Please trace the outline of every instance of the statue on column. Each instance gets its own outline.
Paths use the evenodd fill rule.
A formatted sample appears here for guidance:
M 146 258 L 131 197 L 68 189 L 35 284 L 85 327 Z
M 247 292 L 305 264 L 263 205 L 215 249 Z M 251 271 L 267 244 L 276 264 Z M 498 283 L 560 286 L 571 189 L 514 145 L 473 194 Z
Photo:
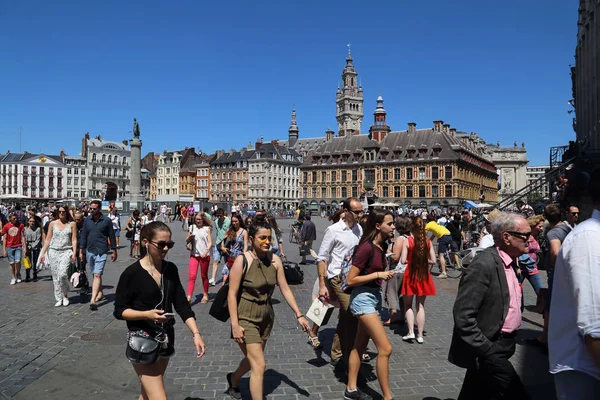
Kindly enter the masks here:
M 133 132 L 134 138 L 139 139 L 140 137 L 140 130 L 139 125 L 135 117 L 134 119 Z

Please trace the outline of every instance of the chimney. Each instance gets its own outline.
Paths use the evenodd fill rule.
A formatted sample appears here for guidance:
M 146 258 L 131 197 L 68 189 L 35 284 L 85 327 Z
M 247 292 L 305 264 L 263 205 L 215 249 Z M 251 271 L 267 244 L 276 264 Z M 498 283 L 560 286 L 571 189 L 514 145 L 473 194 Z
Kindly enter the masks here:
M 126 139 L 121 142 L 126 146 L 128 145 L 128 139 L 127 141 Z
M 329 127 L 326 132 L 326 141 L 331 141 L 334 137 L 334 131 L 332 131 Z
M 444 124 L 443 127 L 443 132 L 447 134 L 451 133 L 450 132 L 450 124 Z
M 456 136 L 456 128 L 450 128 L 450 135 L 454 137 Z
M 434 132 L 441 132 L 442 130 L 443 124 L 443 120 L 435 120 L 433 121 L 434 125 Z
M 278 140 L 272 140 L 271 142 L 276 149 L 280 148 L 279 147 L 279 145 Z
M 414 122 L 409 122 L 408 125 L 408 133 L 415 133 L 416 131 L 416 125 L 418 125 Z
M 229 151 L 229 154 L 232 155 L 235 153 L 235 149 L 231 148 Z
M 255 145 L 255 149 L 256 151 L 260 150 L 261 147 L 263 143 L 261 142 L 263 141 L 256 141 Z
M 253 146 L 251 142 L 249 142 L 248 147 L 247 145 L 248 150 L 253 150 Z
M 246 149 L 248 148 L 244 147 L 242 149 L 241 147 L 240 154 L 242 155 L 248 150 Z

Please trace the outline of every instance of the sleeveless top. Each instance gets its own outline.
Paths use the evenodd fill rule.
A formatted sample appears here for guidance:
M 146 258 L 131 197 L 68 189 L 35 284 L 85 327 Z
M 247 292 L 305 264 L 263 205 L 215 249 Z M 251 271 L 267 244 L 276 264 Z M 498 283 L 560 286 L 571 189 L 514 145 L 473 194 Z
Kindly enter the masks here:
M 72 250 L 72 233 L 71 226 L 67 225 L 62 231 L 54 224 L 52 231 L 52 239 L 49 248 L 53 250 L 61 251 L 66 250 Z
M 230 257 L 234 258 L 238 256 L 243 253 L 244 247 L 244 241 L 243 234 L 245 230 L 243 228 L 242 230 L 232 245 L 230 252 Z

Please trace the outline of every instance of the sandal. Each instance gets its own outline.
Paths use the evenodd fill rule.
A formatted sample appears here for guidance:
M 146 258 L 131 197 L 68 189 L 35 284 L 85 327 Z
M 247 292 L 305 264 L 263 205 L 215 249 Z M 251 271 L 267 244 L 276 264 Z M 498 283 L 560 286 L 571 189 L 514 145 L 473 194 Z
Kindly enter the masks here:
M 367 363 L 371 361 L 372 360 L 370 355 L 366 352 L 362 354 L 361 361 L 363 363 Z
M 205 304 L 209 302 L 209 298 L 208 296 L 204 296 L 201 301 L 201 303 Z
M 321 344 L 317 336 L 311 336 L 309 333 L 308 338 L 308 344 L 310 344 L 315 350 L 321 348 Z

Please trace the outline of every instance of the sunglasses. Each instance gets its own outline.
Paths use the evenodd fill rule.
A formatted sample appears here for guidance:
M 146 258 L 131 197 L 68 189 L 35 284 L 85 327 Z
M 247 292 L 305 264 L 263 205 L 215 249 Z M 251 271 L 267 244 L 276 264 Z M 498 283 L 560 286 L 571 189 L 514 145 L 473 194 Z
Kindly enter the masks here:
M 530 237 L 531 233 L 531 231 L 526 233 L 511 231 L 510 231 L 505 232 L 513 236 L 518 237 L 526 241 Z
M 90 207 L 89 210 L 91 211 L 95 211 L 99 209 L 100 208 L 94 208 Z
M 579 215 L 579 212 L 570 212 L 569 214 L 574 216 L 575 215 Z
M 353 213 L 353 214 L 358 216 L 364 214 L 364 210 L 360 209 L 362 210 L 355 210 L 349 209 L 347 210 Z
M 161 249 L 164 249 L 166 246 L 169 250 L 170 249 L 174 247 L 175 243 L 174 241 L 158 241 L 160 242 L 148 241 L 153 244 L 157 247 Z

